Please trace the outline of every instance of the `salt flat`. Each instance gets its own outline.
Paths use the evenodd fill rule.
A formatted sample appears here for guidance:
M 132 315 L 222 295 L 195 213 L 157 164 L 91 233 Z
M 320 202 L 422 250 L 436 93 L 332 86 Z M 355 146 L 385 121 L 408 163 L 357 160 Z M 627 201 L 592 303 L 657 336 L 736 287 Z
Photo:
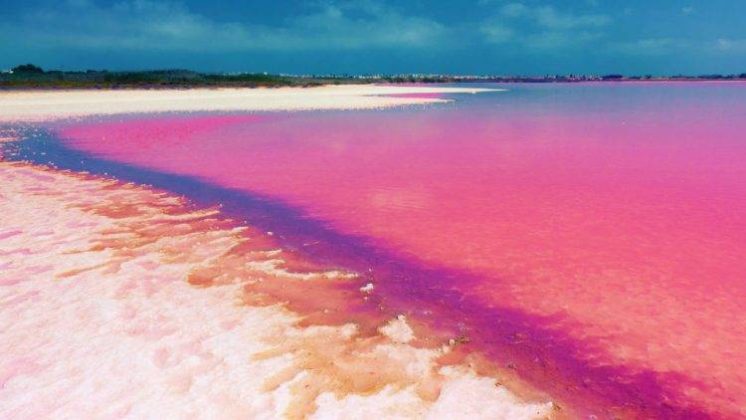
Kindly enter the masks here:
M 223 111 L 282 111 L 346 109 L 369 109 L 421 104 L 443 103 L 448 100 L 434 96 L 438 94 L 473 93 L 495 90 L 469 87 L 356 85 L 327 86 L 304 88 L 252 88 L 113 90 L 33 90 L 0 92 L 0 122 L 27 121 L 39 121 L 64 118 L 132 113 Z M 404 97 L 400 95 L 426 95 L 435 95 L 431 97 L 416 96 Z

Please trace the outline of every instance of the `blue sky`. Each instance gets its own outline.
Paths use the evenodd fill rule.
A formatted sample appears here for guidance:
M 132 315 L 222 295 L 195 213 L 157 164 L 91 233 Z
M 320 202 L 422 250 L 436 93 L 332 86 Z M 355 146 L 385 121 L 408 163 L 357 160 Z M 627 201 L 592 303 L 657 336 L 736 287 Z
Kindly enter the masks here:
M 297 73 L 434 73 L 542 75 L 560 73 L 693 74 L 746 72 L 746 1 L 740 0 L 553 0 L 476 0 L 472 1 L 420 0 L 305 0 L 187 0 L 167 1 L 145 0 L 0 0 L 0 69 L 27 62 L 58 69 L 102 69 L 186 68 L 205 71 L 259 71 Z

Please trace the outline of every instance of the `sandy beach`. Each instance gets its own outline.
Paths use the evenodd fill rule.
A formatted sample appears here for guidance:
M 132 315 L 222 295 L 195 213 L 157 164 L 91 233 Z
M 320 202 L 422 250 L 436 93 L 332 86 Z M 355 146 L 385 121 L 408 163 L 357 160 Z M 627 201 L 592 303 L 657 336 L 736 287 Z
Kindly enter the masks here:
M 427 97 L 421 96 L 454 93 L 475 93 L 493 90 L 476 88 L 408 86 L 357 85 L 341 85 L 307 88 L 229 88 L 205 89 L 109 90 L 29 91 L 12 91 L 0 92 L 0 122 L 27 121 L 45 121 L 64 118 L 132 113 L 220 111 L 289 111 L 345 109 L 370 109 L 410 105 L 442 103 L 448 101 L 437 97 Z M 408 97 L 404 95 L 422 95 Z
M 330 283 L 359 282 L 356 273 L 322 269 L 293 269 L 307 264 L 290 264 L 284 250 L 277 248 L 270 235 L 229 219 L 216 208 L 195 208 L 182 198 L 144 186 L 27 163 L 3 161 L 0 153 L 0 307 L 3 322 L 0 334 L 0 418 L 155 418 L 160 417 L 279 418 L 444 418 L 543 418 L 554 413 L 552 402 L 522 400 L 492 377 L 478 375 L 469 363 L 441 363 L 457 343 L 449 340 L 436 347 L 423 345 L 416 330 L 403 315 L 383 321 L 374 331 L 363 331 L 354 323 L 327 325 L 310 323 L 276 296 L 261 293 L 263 283 L 310 290 Z M 343 87 L 308 89 L 184 91 L 48 92 L 0 93 L 0 121 L 41 121 L 97 114 L 211 110 L 284 110 L 381 107 L 441 102 L 441 99 L 370 96 L 388 93 L 430 93 L 458 91 L 439 88 Z M 358 284 L 361 298 L 375 285 Z M 2 137 L 12 142 L 12 132 Z

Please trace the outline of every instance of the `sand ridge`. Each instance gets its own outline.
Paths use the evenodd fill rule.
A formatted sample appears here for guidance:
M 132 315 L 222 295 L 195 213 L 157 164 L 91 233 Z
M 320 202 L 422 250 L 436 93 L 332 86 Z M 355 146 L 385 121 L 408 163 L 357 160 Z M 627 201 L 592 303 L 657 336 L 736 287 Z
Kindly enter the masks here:
M 21 122 L 40 121 L 96 115 L 106 115 L 136 113 L 178 112 L 287 111 L 347 109 L 370 109 L 449 102 L 448 100 L 427 95 L 463 93 L 475 93 L 500 90 L 468 87 L 361 85 L 331 85 L 311 88 L 250 88 L 118 90 L 0 91 L 0 122 Z

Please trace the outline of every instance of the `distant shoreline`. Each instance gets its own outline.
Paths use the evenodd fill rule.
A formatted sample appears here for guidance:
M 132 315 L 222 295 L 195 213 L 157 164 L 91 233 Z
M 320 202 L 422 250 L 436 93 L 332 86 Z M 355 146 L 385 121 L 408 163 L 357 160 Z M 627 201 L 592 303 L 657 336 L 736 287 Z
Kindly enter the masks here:
M 31 84 L 5 85 L 0 80 L 0 92 L 44 92 L 87 91 L 124 91 L 147 90 L 158 91 L 181 90 L 251 89 L 308 88 L 315 88 L 329 86 L 399 86 L 416 84 L 421 85 L 462 84 L 468 83 L 479 84 L 495 83 L 512 84 L 590 84 L 673 83 L 746 83 L 746 78 L 709 79 L 697 78 L 667 78 L 645 79 L 630 79 L 626 78 L 618 80 L 562 80 L 486 79 L 468 79 L 433 81 L 398 81 L 378 80 L 356 81 L 330 81 L 326 83 L 319 82 L 300 84 L 214 84 L 210 85 L 196 84 L 120 84 L 108 85 L 82 84 L 78 85 L 60 84 L 47 84 L 39 85 Z
M 202 73 L 186 70 L 127 71 L 119 72 L 93 70 L 81 71 L 45 71 L 39 67 L 29 64 L 0 73 L 0 91 L 19 90 L 77 90 L 184 89 L 221 88 L 240 88 L 311 87 L 327 85 L 416 84 L 469 83 L 533 83 L 660 82 L 679 82 L 746 81 L 746 73 L 723 75 L 717 74 L 693 76 L 685 75 L 666 76 L 609 74 L 605 75 L 550 75 L 538 77 L 525 76 L 470 75 L 407 74 L 395 75 L 291 75 L 260 73 L 222 74 Z

